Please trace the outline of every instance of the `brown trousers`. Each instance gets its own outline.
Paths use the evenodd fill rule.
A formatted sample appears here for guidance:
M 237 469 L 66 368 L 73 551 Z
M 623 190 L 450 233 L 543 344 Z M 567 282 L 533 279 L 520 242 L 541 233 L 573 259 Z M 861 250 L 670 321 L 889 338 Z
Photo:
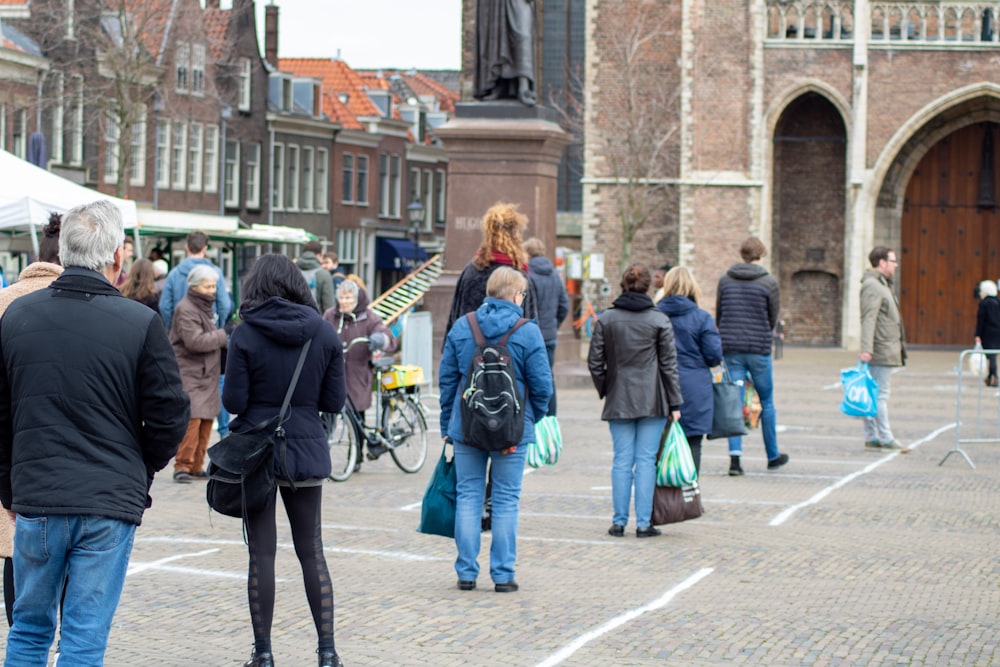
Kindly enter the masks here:
M 174 472 L 184 471 L 192 474 L 202 472 L 204 467 L 205 456 L 212 429 L 212 419 L 196 419 L 189 420 L 188 428 L 175 456 Z

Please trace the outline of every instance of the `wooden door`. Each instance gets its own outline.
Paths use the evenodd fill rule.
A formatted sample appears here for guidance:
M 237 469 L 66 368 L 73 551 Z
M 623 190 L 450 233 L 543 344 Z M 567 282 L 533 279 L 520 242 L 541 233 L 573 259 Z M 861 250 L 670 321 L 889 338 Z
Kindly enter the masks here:
M 900 287 L 900 304 L 908 343 L 972 346 L 978 302 L 973 296 L 974 287 L 983 279 L 1000 279 L 1000 214 L 996 207 L 977 207 L 980 196 L 980 176 L 984 163 L 984 144 L 988 146 L 987 123 L 978 123 L 954 132 L 929 150 L 908 183 L 902 219 L 900 263 L 897 275 Z M 986 152 L 992 157 L 994 198 L 999 196 L 996 169 L 1000 139 L 1000 127 L 992 124 L 992 150 Z

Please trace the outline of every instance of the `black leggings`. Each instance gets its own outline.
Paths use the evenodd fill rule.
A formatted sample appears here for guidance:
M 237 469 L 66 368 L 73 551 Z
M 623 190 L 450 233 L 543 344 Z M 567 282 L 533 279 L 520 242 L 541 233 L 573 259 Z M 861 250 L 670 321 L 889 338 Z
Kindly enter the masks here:
M 299 487 L 293 492 L 289 487 L 278 487 L 290 524 L 295 552 L 301 566 L 307 597 L 317 633 L 319 651 L 334 651 L 333 625 L 334 621 L 334 597 L 332 584 L 323 552 L 321 533 L 321 512 L 322 486 Z M 270 636 L 274 611 L 276 536 L 275 509 L 276 502 L 272 501 L 265 509 L 247 519 L 249 557 L 248 596 L 255 643 L 255 649 L 258 653 L 271 650 Z
M 702 446 L 703 435 L 688 435 L 687 438 L 697 472 L 700 473 Z

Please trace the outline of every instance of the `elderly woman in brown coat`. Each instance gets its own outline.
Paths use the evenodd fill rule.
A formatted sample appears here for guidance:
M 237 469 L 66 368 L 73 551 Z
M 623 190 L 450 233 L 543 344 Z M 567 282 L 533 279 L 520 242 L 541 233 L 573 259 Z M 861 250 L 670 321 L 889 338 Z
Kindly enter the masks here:
M 213 420 L 220 410 L 221 404 L 218 387 L 221 373 L 220 350 L 227 346 L 227 333 L 215 325 L 214 304 L 218 278 L 214 265 L 195 265 L 187 276 L 188 292 L 174 310 L 169 335 L 178 363 L 185 392 L 190 396 L 191 415 L 187 431 L 175 457 L 174 482 L 189 483 L 195 478 L 205 478 L 204 461 Z

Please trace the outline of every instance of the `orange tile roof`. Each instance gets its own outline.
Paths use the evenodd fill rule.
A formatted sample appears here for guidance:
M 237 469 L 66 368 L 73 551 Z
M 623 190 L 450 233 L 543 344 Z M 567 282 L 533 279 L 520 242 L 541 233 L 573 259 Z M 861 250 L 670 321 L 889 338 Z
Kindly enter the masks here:
M 212 61 L 216 62 L 221 60 L 227 55 L 227 35 L 229 23 L 232 14 L 232 10 L 210 9 L 204 9 L 204 24 Z
M 323 94 L 323 111 L 331 121 L 340 123 L 343 129 L 351 129 L 358 130 L 363 129 L 363 125 L 349 110 L 346 105 L 340 101 L 336 92 L 328 91 Z
M 27 0 L 0 0 L 0 5 L 7 6 L 20 6 L 27 7 L 28 3 Z
M 290 72 L 297 75 L 317 78 L 321 80 L 325 93 L 347 94 L 346 110 L 355 117 L 372 116 L 380 116 L 379 110 L 364 92 L 364 88 L 368 87 L 359 75 L 342 60 L 315 58 L 279 58 L 279 70 Z
M 136 28 L 141 31 L 140 38 L 144 47 L 154 60 L 159 60 L 164 34 L 173 17 L 173 10 L 177 0 L 106 0 L 107 5 L 111 11 L 115 11 L 122 1 L 126 10 L 137 23 Z
M 419 95 L 431 95 L 437 98 L 439 102 L 439 106 L 442 111 L 454 112 L 455 105 L 460 99 L 460 95 L 455 91 L 453 91 L 437 81 L 418 72 L 415 74 L 409 75 L 405 74 L 403 75 L 410 87 Z

